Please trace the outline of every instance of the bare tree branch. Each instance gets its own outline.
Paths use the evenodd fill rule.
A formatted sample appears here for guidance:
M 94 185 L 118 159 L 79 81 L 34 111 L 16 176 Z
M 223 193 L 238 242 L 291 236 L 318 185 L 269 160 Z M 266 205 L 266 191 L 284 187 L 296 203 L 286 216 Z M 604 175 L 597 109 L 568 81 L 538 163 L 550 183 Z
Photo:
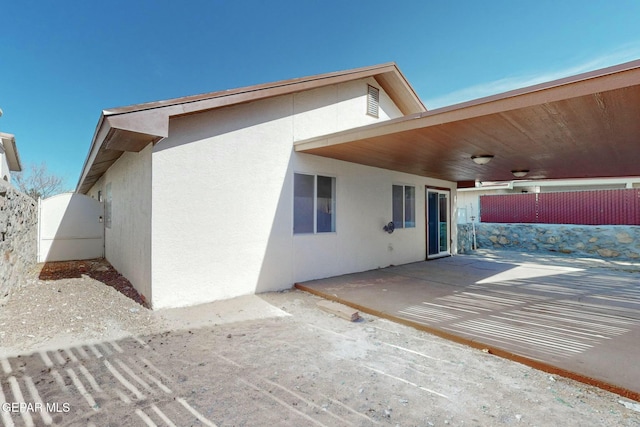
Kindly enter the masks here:
M 38 164 L 30 164 L 28 172 L 20 172 L 14 175 L 15 183 L 19 190 L 28 195 L 36 200 L 40 198 L 46 198 L 64 191 L 64 179 L 61 177 L 49 171 L 45 162 Z

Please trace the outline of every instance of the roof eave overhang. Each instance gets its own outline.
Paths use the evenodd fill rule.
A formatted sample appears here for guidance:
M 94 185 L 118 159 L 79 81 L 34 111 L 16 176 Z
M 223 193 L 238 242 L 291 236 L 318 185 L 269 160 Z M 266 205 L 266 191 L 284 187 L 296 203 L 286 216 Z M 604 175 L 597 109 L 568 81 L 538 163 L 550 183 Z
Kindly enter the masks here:
M 18 172 L 22 171 L 22 166 L 16 144 L 15 137 L 13 134 L 0 133 L 0 137 L 2 140 L 2 144 L 4 148 L 5 153 L 7 157 L 7 161 L 9 166 L 9 170 L 14 172 Z
M 86 194 L 110 166 L 118 160 L 124 152 L 139 152 L 148 145 L 155 143 L 168 135 L 168 117 L 155 111 L 134 113 L 127 115 L 116 115 L 112 116 L 107 112 L 103 112 L 99 120 L 88 155 L 83 166 L 82 172 L 76 188 L 77 193 Z
M 376 80 L 404 114 L 417 114 L 427 111 L 417 95 L 395 63 L 388 63 L 379 65 L 301 78 L 231 90 L 104 110 L 100 118 L 76 188 L 76 192 L 86 194 L 114 162 L 125 152 L 139 152 L 150 143 L 155 143 L 168 136 L 169 122 L 171 118 L 207 111 L 228 106 L 252 102 L 267 98 L 299 92 L 330 85 L 371 77 Z

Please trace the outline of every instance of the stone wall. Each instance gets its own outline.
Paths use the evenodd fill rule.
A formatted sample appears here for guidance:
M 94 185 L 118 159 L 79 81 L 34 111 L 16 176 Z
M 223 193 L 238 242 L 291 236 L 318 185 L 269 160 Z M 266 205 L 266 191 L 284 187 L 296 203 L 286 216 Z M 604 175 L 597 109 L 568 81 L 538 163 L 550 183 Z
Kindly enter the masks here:
M 630 226 L 608 225 L 598 226 L 551 224 L 513 224 L 479 223 L 476 227 L 476 239 L 478 248 L 511 249 L 530 252 L 547 251 L 595 257 L 624 259 L 629 260 L 640 260 L 640 226 Z M 460 240 L 470 225 L 458 225 L 459 247 L 466 247 L 471 245 L 461 246 Z
M 34 267 L 37 261 L 37 202 L 0 180 L 0 301 L 8 294 L 11 288 L 21 285 L 27 272 Z
M 469 253 L 473 251 L 473 231 L 472 224 L 458 224 L 457 229 L 457 249 L 458 253 Z

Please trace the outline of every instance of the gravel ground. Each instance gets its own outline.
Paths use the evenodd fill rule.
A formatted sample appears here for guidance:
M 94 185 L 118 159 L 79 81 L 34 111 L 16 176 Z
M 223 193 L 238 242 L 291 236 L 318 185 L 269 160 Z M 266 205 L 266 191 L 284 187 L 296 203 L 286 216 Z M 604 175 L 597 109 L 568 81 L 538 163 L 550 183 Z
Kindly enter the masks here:
M 13 354 L 38 348 L 62 346 L 70 340 L 93 341 L 117 338 L 131 334 L 144 333 L 162 328 L 161 320 L 142 305 L 143 301 L 128 281 L 103 259 L 94 260 L 41 264 L 34 268 L 26 279 L 24 285 L 12 290 L 0 303 L 0 354 Z
M 35 269 L 23 285 L 0 302 L 0 384 L 7 398 L 20 384 L 27 391 L 33 384 L 46 402 L 70 402 L 71 411 L 53 416 L 53 425 L 142 425 L 162 425 L 169 417 L 175 425 L 235 425 L 239 426 L 288 425 L 494 426 L 511 425 L 544 426 L 640 426 L 640 405 L 609 392 L 549 374 L 367 314 L 360 322 L 350 322 L 317 309 L 319 298 L 297 290 L 246 297 L 189 308 L 152 312 L 141 305 L 125 280 L 103 260 L 95 260 Z M 23 425 L 19 414 L 0 413 L 5 421 L 11 417 L 16 426 Z M 111 374 L 117 370 L 129 372 L 129 384 Z M 145 386 L 132 395 L 127 389 L 136 381 Z M 82 388 L 75 387 L 85 377 L 94 379 Z M 139 380 L 154 378 L 159 388 Z M 98 358 L 90 357 L 95 349 Z

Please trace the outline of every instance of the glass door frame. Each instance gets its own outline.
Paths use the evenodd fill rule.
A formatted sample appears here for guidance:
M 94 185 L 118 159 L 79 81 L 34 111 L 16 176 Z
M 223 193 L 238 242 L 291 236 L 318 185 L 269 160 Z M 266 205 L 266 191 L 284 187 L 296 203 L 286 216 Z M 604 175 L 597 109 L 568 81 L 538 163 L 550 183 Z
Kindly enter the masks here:
M 451 254 L 451 190 L 449 189 L 429 187 L 425 187 L 425 212 L 426 222 L 425 220 L 426 252 L 426 259 L 433 259 L 452 255 Z M 446 244 L 446 248 L 442 249 L 439 242 L 438 245 L 438 252 L 431 254 L 429 250 L 430 234 L 429 211 L 429 194 L 431 193 L 438 194 L 437 214 L 439 226 L 440 224 L 440 196 L 443 195 L 446 197 L 446 231 L 447 235 Z M 437 227 L 438 231 L 437 241 L 440 242 L 441 238 L 439 231 L 440 226 Z

